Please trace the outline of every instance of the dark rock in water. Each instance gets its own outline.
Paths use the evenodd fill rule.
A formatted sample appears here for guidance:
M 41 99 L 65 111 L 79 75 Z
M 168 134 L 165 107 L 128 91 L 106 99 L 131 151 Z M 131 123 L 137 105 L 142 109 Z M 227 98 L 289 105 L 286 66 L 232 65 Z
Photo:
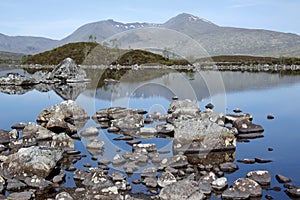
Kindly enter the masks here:
M 287 195 L 293 198 L 300 198 L 300 188 L 292 188 L 290 189 L 289 189 L 285 191 Z
M 172 113 L 176 115 L 184 115 L 197 116 L 199 114 L 200 110 L 200 109 L 196 102 L 191 102 L 193 101 L 186 99 L 188 100 L 177 101 L 179 100 L 172 101 L 168 109 L 168 113 Z
M 269 172 L 267 171 L 260 170 L 258 171 L 252 171 L 247 174 L 247 178 L 249 178 L 255 181 L 261 185 L 263 186 L 270 185 L 271 180 L 271 176 Z
M 269 114 L 268 116 L 267 114 L 267 119 L 271 120 L 274 119 L 274 116 Z
M 145 125 L 146 124 L 150 124 L 154 122 L 154 120 L 152 118 L 148 117 L 147 116 L 144 120 Z
M 12 130 L 13 129 L 21 130 L 24 129 L 27 124 L 23 122 L 18 122 L 20 123 L 17 123 L 11 126 Z
M 236 120 L 240 120 L 243 119 L 252 121 L 253 117 L 251 114 L 229 114 L 225 115 L 225 122 L 228 123 L 232 123 L 236 121 Z
M 133 140 L 133 137 L 129 136 L 120 136 L 113 139 L 114 140 L 118 141 L 121 140 L 126 140 L 124 141 L 129 140 Z
M 253 139 L 260 138 L 264 137 L 264 135 L 260 133 L 246 133 L 244 134 L 239 134 L 237 135 L 238 139 L 246 140 L 249 139 Z
M 268 195 L 265 195 L 265 198 L 268 200 L 273 200 L 274 198 L 270 195 L 266 194 Z
M 158 183 L 157 185 L 157 178 L 155 177 L 147 177 L 143 179 L 142 183 L 144 184 L 148 187 L 154 188 L 157 187 Z
M 231 173 L 233 172 L 239 169 L 239 168 L 235 163 L 229 162 L 224 163 L 220 164 L 220 170 L 223 170 L 221 171 Z
M 274 150 L 271 146 L 270 148 L 269 146 L 268 151 L 273 151 Z
M 161 191 L 159 195 L 160 199 L 165 200 L 171 200 L 169 199 L 176 200 L 180 200 L 184 199 L 193 200 L 200 200 L 205 199 L 205 195 L 199 191 L 198 183 L 192 180 L 186 179 L 180 181 L 172 183 L 164 187 Z
M 7 200 L 30 200 L 35 198 L 35 196 L 33 192 L 31 191 L 26 191 L 22 192 L 18 192 L 10 193 L 7 198 Z
M 236 108 L 232 111 L 235 113 L 241 113 L 243 111 L 241 109 L 237 108 Z
M 255 158 L 255 162 L 260 163 L 267 163 L 272 162 L 272 160 L 260 158 Z
M 234 127 L 237 128 L 239 133 L 250 133 L 263 132 L 264 130 L 262 126 L 251 123 L 253 122 L 247 119 L 238 119 L 234 121 L 233 124 Z
M 41 112 L 37 118 L 37 121 L 43 126 L 53 131 L 58 133 L 61 132 L 67 132 L 71 133 L 76 132 L 81 129 L 82 129 L 86 122 L 89 117 L 85 111 L 74 101 L 70 100 L 60 103 L 55 105 L 47 109 L 45 109 Z
M 10 142 L 9 131 L 4 130 L 0 130 L 0 144 L 6 144 Z
M 126 141 L 127 144 L 131 146 L 133 146 L 135 144 L 139 144 L 142 142 L 139 140 L 133 140 L 131 141 Z
M 286 183 L 285 182 L 284 187 L 288 189 L 296 188 L 298 187 L 290 183 Z
M 236 161 L 242 163 L 247 164 L 254 164 L 255 163 L 255 159 L 250 159 L 246 158 L 244 159 L 238 160 Z
M 3 164 L 4 172 L 5 177 L 15 177 L 21 180 L 25 179 L 27 177 L 31 177 L 35 175 L 42 177 L 47 177 L 60 159 L 62 159 L 63 152 L 57 148 L 43 147 L 31 147 L 27 148 L 22 148 L 16 153 L 8 156 L 6 160 L 1 164 Z
M 159 124 L 161 125 L 157 125 L 156 128 L 157 132 L 160 134 L 164 134 L 169 136 L 174 137 L 174 131 L 175 129 L 173 125 L 171 124 Z
M 178 96 L 174 96 L 173 98 L 172 96 L 172 100 L 178 100 L 179 99 Z
M 275 187 L 273 187 L 269 189 L 277 192 L 280 192 L 281 191 L 281 187 L 277 186 L 273 186 Z
M 7 185 L 6 189 L 9 191 L 19 191 L 24 189 L 28 186 L 26 184 L 17 179 L 8 179 L 7 181 Z
M 258 198 L 262 196 L 262 189 L 260 185 L 256 182 L 248 178 L 239 178 L 233 183 L 231 187 L 225 190 L 222 195 L 222 199 L 241 199 Z
M 150 167 L 143 169 L 141 173 L 141 177 L 143 178 L 144 177 L 156 177 L 158 176 L 157 169 L 153 167 Z
M 276 177 L 276 180 L 280 183 L 286 183 L 291 182 L 291 179 L 280 174 L 276 174 L 275 179 Z
M 120 129 L 116 127 L 108 127 L 107 131 L 111 133 L 115 133 L 120 131 Z
M 209 104 L 205 105 L 205 108 L 208 109 L 213 109 L 214 107 L 215 106 L 211 103 L 207 103 Z
M 68 82 L 80 82 L 85 81 L 86 76 L 86 72 L 82 69 L 70 58 L 65 58 L 60 64 L 55 67 L 51 73 L 50 78 L 55 78 Z
M 5 76 L 1 76 L 0 79 L 0 85 L 13 85 L 18 86 L 33 85 L 38 83 L 32 78 L 29 78 L 24 76 L 17 73 L 9 73 Z

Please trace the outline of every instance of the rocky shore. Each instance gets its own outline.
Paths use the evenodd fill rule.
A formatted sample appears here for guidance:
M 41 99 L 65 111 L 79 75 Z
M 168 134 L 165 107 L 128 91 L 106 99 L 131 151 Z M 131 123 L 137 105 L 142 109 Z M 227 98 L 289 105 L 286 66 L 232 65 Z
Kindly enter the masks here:
M 281 174 L 273 174 L 265 170 L 248 171 L 245 175 L 231 182 L 226 178 L 228 174 L 234 173 L 240 168 L 239 163 L 248 164 L 265 164 L 273 161 L 262 158 L 246 158 L 235 162 L 236 146 L 237 141 L 249 142 L 251 139 L 263 137 L 264 128 L 254 123 L 252 114 L 242 113 L 237 108 L 234 114 L 218 113 L 213 111 L 213 104 L 207 104 L 205 110 L 201 111 L 197 103 L 190 100 L 179 100 L 175 97 L 170 104 L 167 113 L 149 113 L 145 110 L 138 110 L 129 108 L 111 107 L 98 110 L 91 116 L 73 100 L 68 100 L 52 106 L 41 111 L 34 122 L 12 124 L 11 130 L 0 130 L 0 199 L 53 199 L 57 200 L 86 199 L 189 199 L 208 199 L 212 196 L 223 199 L 261 199 L 266 192 L 265 199 L 274 199 L 268 192 L 281 189 L 271 187 L 272 178 L 284 186 L 287 197 L 296 199 L 300 197 L 300 187 L 293 185 L 293 180 Z M 40 82 L 51 83 L 55 82 L 60 83 L 86 81 L 84 73 L 78 66 L 67 59 L 50 73 L 38 73 L 29 78 L 14 74 L 10 74 L 5 77 L 0 77 L 2 85 L 35 85 Z M 118 149 L 114 152 L 106 142 L 100 138 L 100 128 L 115 136 L 114 141 L 126 141 L 131 150 L 127 151 Z M 86 148 L 91 157 L 90 162 L 79 168 L 76 164 L 88 156 L 76 149 L 76 141 L 87 141 Z M 171 143 L 171 149 L 165 150 L 160 149 L 158 144 L 147 140 L 160 138 L 168 139 Z M 147 189 L 138 193 L 132 192 L 133 188 L 142 185 Z M 86 126 L 86 122 L 91 119 L 100 126 Z M 66 185 L 67 177 L 73 179 L 75 186 Z M 110 156 L 104 156 L 106 152 L 110 152 Z M 91 164 L 96 161 L 97 167 Z M 270 120 L 275 117 L 267 116 Z

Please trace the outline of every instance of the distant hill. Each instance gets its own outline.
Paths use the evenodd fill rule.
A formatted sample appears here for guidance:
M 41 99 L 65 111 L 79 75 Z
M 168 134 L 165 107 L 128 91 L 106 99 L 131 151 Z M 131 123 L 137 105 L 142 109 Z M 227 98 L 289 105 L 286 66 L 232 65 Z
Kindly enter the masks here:
M 10 52 L 28 54 L 34 54 L 48 50 L 57 46 L 57 41 L 55 40 L 50 39 L 41 37 L 18 36 L 8 36 L 0 33 L 0 51 Z
M 0 51 L 0 64 L 20 64 L 22 63 L 22 59 L 23 59 L 25 55 L 20 53 L 16 53 L 6 52 Z
M 172 18 L 163 24 L 141 23 L 122 23 L 111 20 L 102 21 L 86 24 L 80 27 L 67 37 L 59 41 L 35 37 L 21 37 L 23 36 L 14 37 L 6 36 L 0 33 L 0 51 L 19 52 L 27 54 L 32 54 L 45 51 L 68 43 L 81 42 L 87 42 L 91 41 L 90 36 L 99 43 L 105 41 L 114 43 L 115 34 L 122 33 L 126 31 L 139 30 L 143 28 L 156 27 L 177 31 L 189 37 L 200 45 L 210 56 L 225 55 L 242 55 L 263 56 L 278 57 L 282 56 L 289 57 L 300 57 L 300 36 L 296 34 L 287 33 L 265 30 L 239 28 L 225 27 L 219 26 L 207 20 L 189 14 L 183 13 Z M 136 34 L 129 34 L 126 38 L 122 38 L 122 43 L 128 45 L 136 43 L 147 42 L 147 38 L 151 37 L 151 34 L 143 33 L 141 31 Z M 173 43 L 178 46 L 173 49 L 180 48 L 185 45 L 183 41 L 176 43 L 176 37 Z M 162 36 L 161 40 L 165 39 Z

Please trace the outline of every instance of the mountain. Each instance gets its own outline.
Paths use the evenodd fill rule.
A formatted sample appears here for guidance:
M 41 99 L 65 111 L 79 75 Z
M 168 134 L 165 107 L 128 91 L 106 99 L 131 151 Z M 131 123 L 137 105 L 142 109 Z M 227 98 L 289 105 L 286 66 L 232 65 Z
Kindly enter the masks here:
M 96 37 L 97 42 L 107 42 L 116 43 L 112 46 L 121 46 L 124 48 L 135 48 L 144 45 L 151 47 L 156 47 L 163 44 L 173 43 L 170 50 L 177 52 L 180 48 L 193 52 L 200 48 L 205 52 L 206 56 L 225 55 L 245 55 L 278 57 L 282 56 L 289 57 L 300 57 L 300 36 L 296 34 L 257 29 L 251 29 L 227 27 L 219 26 L 207 20 L 186 13 L 182 13 L 174 17 L 162 24 L 140 23 L 122 23 L 111 20 L 101 21 L 87 24 L 80 27 L 67 37 L 59 41 L 44 38 L 30 37 L 11 37 L 0 34 L 0 51 L 9 51 L 30 54 L 52 49 L 52 48 L 73 42 L 85 42 L 90 41 L 89 35 L 93 35 L 93 41 Z M 178 39 L 177 35 L 170 35 L 178 32 L 181 33 L 181 41 L 177 41 Z M 166 29 L 162 32 L 155 32 L 155 28 Z M 157 39 L 157 43 L 150 42 L 152 36 Z M 198 45 L 192 47 L 191 42 Z M 119 39 L 118 43 L 113 39 Z
M 0 33 L 0 51 L 12 52 L 19 53 L 30 54 L 34 54 L 47 50 L 56 46 L 58 41 L 41 37 L 20 36 L 8 36 Z

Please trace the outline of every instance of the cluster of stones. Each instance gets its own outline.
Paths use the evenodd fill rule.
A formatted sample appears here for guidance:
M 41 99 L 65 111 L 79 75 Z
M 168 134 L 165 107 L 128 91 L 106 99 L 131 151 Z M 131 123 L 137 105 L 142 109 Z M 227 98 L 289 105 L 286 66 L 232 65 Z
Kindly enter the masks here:
M 234 153 L 237 138 L 241 134 L 249 134 L 262 131 L 262 127 L 252 123 L 252 117 L 248 114 L 242 114 L 226 115 L 214 112 L 210 109 L 201 112 L 197 104 L 188 100 L 180 101 L 175 99 L 171 104 L 167 114 L 163 115 L 158 113 L 149 114 L 144 118 L 145 111 L 122 108 L 110 108 L 99 110 L 94 114 L 93 119 L 101 124 L 101 128 L 107 128 L 110 133 L 122 134 L 121 138 L 127 140 L 128 144 L 132 146 L 132 150 L 120 153 L 116 152 L 112 158 L 98 157 L 105 149 L 104 141 L 98 139 L 99 130 L 94 127 L 89 127 L 77 134 L 84 126 L 89 117 L 83 109 L 73 101 L 69 100 L 43 110 L 37 118 L 38 124 L 33 122 L 26 124 L 21 123 L 14 125 L 10 131 L 0 130 L 1 141 L 0 168 L 0 190 L 9 192 L 8 199 L 33 199 L 39 196 L 52 199 L 137 199 L 130 192 L 133 184 L 143 184 L 153 196 L 152 198 L 169 199 L 204 199 L 213 194 L 224 199 L 239 199 L 260 198 L 262 194 L 262 189 L 270 185 L 271 177 L 270 172 L 261 170 L 249 172 L 244 178 L 239 178 L 228 187 L 228 182 L 224 174 L 236 171 L 239 167 L 233 162 L 235 158 Z M 89 170 L 78 169 L 73 165 L 84 156 L 81 152 L 74 150 L 74 139 L 80 139 L 80 135 L 88 139 L 87 148 L 93 159 L 98 160 L 98 166 L 85 165 Z M 152 138 L 154 137 L 167 137 L 173 140 L 173 156 L 166 157 L 164 154 L 169 152 L 158 150 L 154 143 L 143 143 L 133 138 Z M 291 184 L 286 183 L 292 181 L 281 175 L 277 174 L 276 179 L 288 188 L 286 192 L 291 196 L 299 196 L 299 188 Z M 77 188 L 64 188 L 61 184 L 65 182 L 66 172 L 72 172 Z M 198 157 L 205 154 L 207 163 L 200 159 L 200 165 L 191 155 L 197 152 Z M 129 183 L 128 176 L 134 173 L 140 174 L 139 178 Z M 154 127 L 150 126 L 153 121 L 161 122 Z M 214 162 L 207 160 L 210 156 Z M 217 155 L 221 155 L 219 160 Z

